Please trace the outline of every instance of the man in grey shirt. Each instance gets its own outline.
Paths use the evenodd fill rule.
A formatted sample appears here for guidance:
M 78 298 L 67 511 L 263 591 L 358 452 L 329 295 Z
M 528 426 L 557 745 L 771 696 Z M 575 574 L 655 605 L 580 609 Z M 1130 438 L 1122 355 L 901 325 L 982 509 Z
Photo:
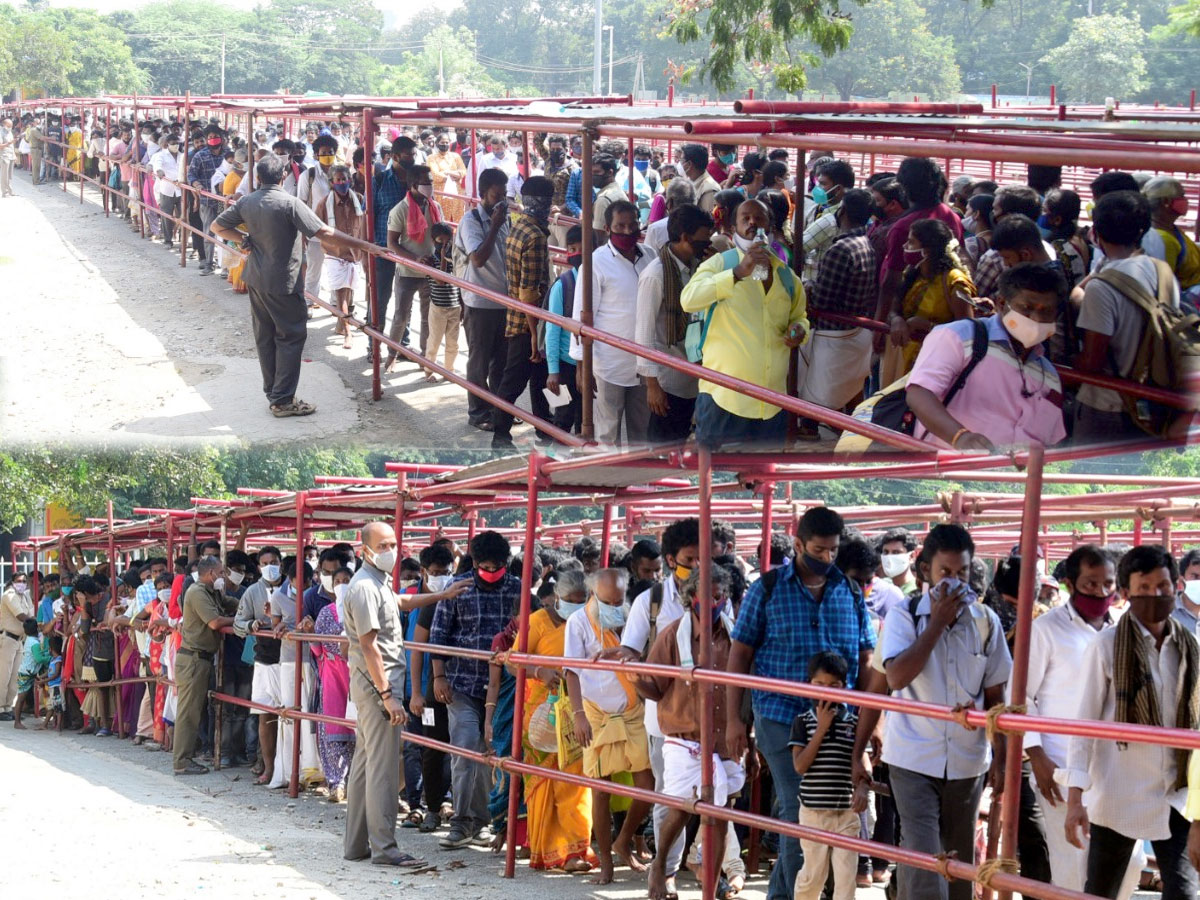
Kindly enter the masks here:
M 248 255 L 243 277 L 249 291 L 253 327 L 264 385 L 272 414 L 278 417 L 303 416 L 314 413 L 316 407 L 295 398 L 307 328 L 307 304 L 303 292 L 302 266 L 306 239 L 317 237 L 328 252 L 353 248 L 369 252 L 373 247 L 367 242 L 341 234 L 322 222 L 306 205 L 280 188 L 285 172 L 283 160 L 271 153 L 256 164 L 255 173 L 261 188 L 248 195 L 216 217 L 210 229 L 215 236 L 239 244 Z M 238 225 L 246 226 L 246 232 L 237 231 Z
M 349 860 L 371 859 L 372 864 L 412 867 L 423 863 L 398 850 L 395 839 L 402 748 L 401 733 L 407 717 L 402 700 L 406 673 L 398 599 L 390 583 L 398 546 L 393 529 L 384 522 L 373 522 L 363 527 L 364 566 L 352 577 L 344 601 L 344 625 L 349 644 L 350 697 L 359 711 L 355 730 L 356 748 L 347 781 L 346 796 L 347 803 L 344 857 Z
M 507 296 L 508 288 L 504 253 L 509 229 L 508 207 L 505 201 L 508 175 L 500 169 L 484 169 L 479 178 L 481 205 L 464 216 L 455 239 L 470 258 L 465 280 Z M 507 350 L 504 337 L 507 309 L 502 304 L 463 290 L 464 322 L 470 352 L 467 365 L 467 378 L 470 383 L 496 393 L 502 381 L 507 359 Z M 468 419 L 470 424 L 485 431 L 493 430 L 491 405 L 474 394 L 468 394 Z

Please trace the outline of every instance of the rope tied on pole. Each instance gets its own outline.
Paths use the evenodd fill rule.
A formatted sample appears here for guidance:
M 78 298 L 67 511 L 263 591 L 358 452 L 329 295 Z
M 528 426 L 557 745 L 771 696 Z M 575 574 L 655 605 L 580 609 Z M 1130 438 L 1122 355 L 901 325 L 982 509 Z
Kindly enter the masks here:
M 958 704 L 950 711 L 951 719 L 969 731 L 975 731 L 977 727 L 969 722 L 968 717 L 968 713 L 976 708 L 970 704 Z
M 1021 728 L 1002 728 L 998 723 L 999 716 L 1006 714 L 1024 714 L 1028 711 L 1026 704 L 1020 704 L 1008 705 L 1000 703 L 992 707 L 987 712 L 986 732 L 988 744 L 991 744 L 997 733 L 1010 734 L 1025 734 Z
M 975 881 L 985 888 L 996 890 L 991 883 L 994 876 L 999 873 L 1019 875 L 1019 864 L 1017 859 L 1001 857 L 984 860 L 979 864 Z
M 936 871 L 948 882 L 955 881 L 954 877 L 950 874 L 949 867 L 951 862 L 957 861 L 957 851 L 945 851 L 935 854 L 934 858 L 936 862 Z

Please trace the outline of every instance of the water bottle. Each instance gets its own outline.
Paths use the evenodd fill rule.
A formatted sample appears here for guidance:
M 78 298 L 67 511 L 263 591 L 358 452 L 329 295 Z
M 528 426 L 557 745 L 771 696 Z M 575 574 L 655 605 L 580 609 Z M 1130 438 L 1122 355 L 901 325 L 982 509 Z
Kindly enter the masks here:
M 768 265 L 760 264 L 755 267 L 751 273 L 750 278 L 756 281 L 765 282 L 768 278 L 770 273 Z M 763 244 L 765 246 L 767 242 L 766 236 L 764 230 L 760 228 L 757 231 L 754 242 Z

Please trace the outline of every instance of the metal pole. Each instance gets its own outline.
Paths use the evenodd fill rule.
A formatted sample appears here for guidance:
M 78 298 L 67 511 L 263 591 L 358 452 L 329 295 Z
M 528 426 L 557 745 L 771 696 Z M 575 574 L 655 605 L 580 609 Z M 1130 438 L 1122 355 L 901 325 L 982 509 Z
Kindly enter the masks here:
M 612 96 L 613 92 L 613 52 L 614 26 L 605 26 L 609 33 L 608 73 L 608 96 Z
M 367 225 L 370 229 L 371 241 L 375 242 L 375 207 L 373 177 L 374 141 L 375 137 L 374 110 L 366 108 L 363 113 L 364 143 L 364 187 Z M 366 267 L 367 281 L 367 293 L 370 311 L 369 317 L 372 324 L 379 323 L 379 330 L 383 331 L 383 324 L 380 320 L 379 286 L 376 274 L 376 258 L 372 257 Z M 371 343 L 372 386 L 372 399 L 378 402 L 382 397 L 380 354 L 380 342 L 374 339 Z
M 592 324 L 593 303 L 592 276 L 593 266 L 594 238 L 592 230 L 593 204 L 592 191 L 593 187 L 592 164 L 593 154 L 592 133 L 585 128 L 581 133 L 582 141 L 581 182 L 581 209 L 582 255 L 580 277 L 582 281 L 582 301 L 580 313 L 581 321 L 588 326 Z M 581 437 L 589 440 L 594 438 L 592 381 L 593 365 L 593 340 L 584 336 L 582 340 L 582 357 L 579 370 L 582 406 L 581 419 Z M 598 17 L 601 0 L 597 0 L 597 13 Z
M 611 565 L 608 559 L 608 554 L 610 543 L 610 534 L 612 526 L 613 516 L 613 503 L 607 503 L 603 505 L 602 522 L 601 549 L 601 559 L 606 567 Z
M 540 469 L 542 457 L 535 451 L 530 455 L 528 470 L 527 499 L 521 583 L 521 598 L 517 639 L 518 653 L 528 653 L 528 638 L 532 588 L 532 561 L 534 557 L 535 527 Z M 515 877 L 517 819 L 519 808 L 519 791 L 523 789 L 523 780 L 520 787 L 515 773 L 509 773 L 508 808 L 506 822 L 506 841 L 505 878 Z M 522 752 L 522 741 L 527 668 L 523 666 L 517 668 L 515 687 L 511 753 L 514 759 L 520 759 Z
M 761 521 L 762 539 L 761 550 L 759 560 L 759 569 L 763 574 L 771 569 L 770 555 L 773 515 L 773 506 L 775 486 L 774 482 L 767 482 L 762 485 L 763 504 Z
M 1133 521 L 1133 536 L 1132 540 L 1133 546 L 1141 546 L 1143 541 L 1143 529 L 1144 525 L 1143 520 L 1139 517 L 1135 517 Z
M 195 199 L 186 188 L 180 186 L 180 197 L 181 201 L 179 211 L 181 222 L 179 238 L 180 267 L 186 268 L 187 248 L 191 239 L 191 233 L 181 226 L 185 224 L 190 224 L 189 207 L 189 200 L 195 204 Z M 181 132 L 181 144 L 183 148 L 183 162 L 180 168 L 179 179 L 181 185 L 188 185 L 187 171 L 189 165 L 191 142 L 190 130 L 191 112 L 191 98 L 189 89 L 185 96 L 183 116 L 184 120 Z
M 403 547 L 405 524 L 405 510 L 404 506 L 407 494 L 407 473 L 403 472 L 397 473 L 397 497 L 394 510 L 394 529 L 396 536 L 398 551 L 392 573 L 392 585 L 393 591 L 398 587 L 401 561 L 404 556 Z
M 1029 452 L 1020 545 L 1022 564 L 1020 573 L 1017 622 L 1014 640 L 1013 669 L 1011 685 L 1011 705 L 1018 706 L 1025 704 L 1033 605 L 1038 591 L 1036 565 L 1044 456 L 1044 448 L 1039 444 L 1033 443 Z M 1005 735 L 1006 753 L 1001 813 L 1001 843 L 1003 855 L 1011 859 L 1017 859 L 1023 733 Z M 1011 891 L 1000 891 L 1000 900 L 1011 900 Z
M 295 578 L 303 573 L 305 533 L 305 519 L 307 492 L 301 491 L 296 494 L 296 563 Z M 298 797 L 299 792 L 300 743 L 302 736 L 302 719 L 295 716 L 293 724 L 293 739 L 291 769 L 288 791 L 290 798 Z M 297 712 L 302 711 L 303 693 L 302 646 L 297 642 L 295 653 L 294 708 Z M 302 610 L 302 598 L 298 594 L 295 598 L 295 619 L 298 626 Z
M 712 485 L 711 452 L 706 448 L 700 446 L 698 454 L 698 477 L 700 552 L 699 607 L 698 612 L 701 630 L 699 666 L 704 669 L 712 669 L 713 621 L 713 604 L 711 579 L 712 533 L 711 489 Z M 700 800 L 709 803 L 713 801 L 713 756 L 714 696 L 712 682 L 702 681 L 700 685 L 700 729 L 701 781 Z M 716 858 L 715 847 L 717 821 L 709 815 L 701 818 L 703 832 L 702 853 L 702 900 L 715 900 L 718 873 L 721 861 Z
M 214 722 L 212 756 L 214 770 L 221 770 L 221 756 L 224 703 L 214 701 Z M 217 693 L 225 694 L 223 677 L 225 637 L 222 633 L 216 656 L 215 681 Z M 227 519 L 222 517 L 219 537 L 221 549 L 220 553 L 223 563 L 226 558 L 227 548 Z
M 593 94 L 599 95 L 601 91 L 601 68 L 603 4 L 601 0 L 595 0 L 595 10 L 593 44 Z

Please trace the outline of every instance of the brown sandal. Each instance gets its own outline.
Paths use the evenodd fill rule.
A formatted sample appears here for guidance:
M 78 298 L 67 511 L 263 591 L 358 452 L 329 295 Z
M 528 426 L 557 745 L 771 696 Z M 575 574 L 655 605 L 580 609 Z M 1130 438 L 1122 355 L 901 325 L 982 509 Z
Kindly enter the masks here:
M 316 412 L 316 405 L 309 404 L 297 398 L 293 398 L 292 400 L 286 403 L 270 405 L 270 409 L 273 415 L 278 418 L 307 416 Z

